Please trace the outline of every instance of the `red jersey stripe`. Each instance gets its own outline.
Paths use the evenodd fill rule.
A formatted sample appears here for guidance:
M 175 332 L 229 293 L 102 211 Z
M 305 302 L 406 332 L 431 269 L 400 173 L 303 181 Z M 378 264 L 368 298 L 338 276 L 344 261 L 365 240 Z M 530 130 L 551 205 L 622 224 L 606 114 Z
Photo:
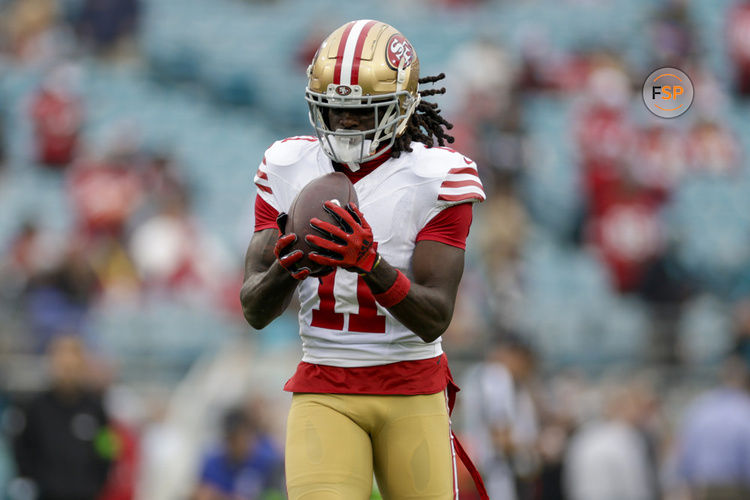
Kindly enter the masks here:
M 268 193 L 272 193 L 272 189 L 271 188 L 260 184 L 256 182 L 255 185 L 256 183 L 257 188 L 263 191 Z
M 458 201 L 475 200 L 482 201 L 486 198 L 484 196 L 474 192 L 469 193 L 454 195 L 442 194 L 438 196 L 438 200 L 453 202 Z
M 336 58 L 336 63 L 334 71 L 333 82 L 335 84 L 340 84 L 341 78 L 341 72 L 343 61 L 344 53 L 348 37 L 355 22 L 351 21 L 347 26 L 343 33 L 340 41 Z
M 483 189 L 482 184 L 478 181 L 472 180 L 468 180 L 454 181 L 446 180 L 441 184 L 441 188 L 456 188 L 468 186 L 475 186 Z
M 362 29 L 358 38 L 353 59 L 352 69 L 350 81 L 352 86 L 358 84 L 359 71 L 362 52 L 365 41 L 370 30 L 376 23 L 375 21 L 368 21 Z
M 477 171 L 476 169 L 469 167 L 461 167 L 457 168 L 454 168 L 449 170 L 448 174 L 471 174 L 477 176 L 478 176 Z
M 267 174 L 265 172 L 258 170 L 257 174 L 258 178 L 266 180 L 268 180 Z

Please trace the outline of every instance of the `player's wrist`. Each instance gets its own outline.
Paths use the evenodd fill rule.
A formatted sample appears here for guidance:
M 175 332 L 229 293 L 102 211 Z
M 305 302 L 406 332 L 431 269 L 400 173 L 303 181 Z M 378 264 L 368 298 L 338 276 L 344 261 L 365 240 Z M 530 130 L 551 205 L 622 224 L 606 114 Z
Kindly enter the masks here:
M 372 294 L 376 301 L 382 306 L 388 308 L 395 306 L 405 299 L 411 287 L 411 281 L 400 270 L 396 270 L 396 279 L 384 292 Z
M 367 259 L 367 263 L 364 267 L 360 267 L 358 271 L 357 271 L 359 275 L 364 277 L 368 276 L 373 272 L 374 272 L 379 265 L 381 261 L 381 257 L 379 253 L 374 252 L 372 257 Z M 369 265 L 370 261 L 373 264 Z

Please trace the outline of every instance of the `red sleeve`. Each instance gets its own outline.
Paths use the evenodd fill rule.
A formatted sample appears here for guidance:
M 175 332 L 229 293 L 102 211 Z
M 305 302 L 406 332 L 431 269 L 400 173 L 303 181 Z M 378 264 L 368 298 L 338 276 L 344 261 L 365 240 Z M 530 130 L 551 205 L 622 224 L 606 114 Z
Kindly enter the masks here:
M 447 208 L 441 211 L 434 217 L 421 229 L 416 238 L 417 242 L 424 240 L 436 241 L 463 249 L 465 249 L 470 227 L 472 220 L 472 203 L 462 203 Z
M 273 228 L 277 228 L 276 220 L 278 213 L 269 203 L 265 201 L 258 195 L 256 195 L 255 206 L 255 232 L 266 229 Z

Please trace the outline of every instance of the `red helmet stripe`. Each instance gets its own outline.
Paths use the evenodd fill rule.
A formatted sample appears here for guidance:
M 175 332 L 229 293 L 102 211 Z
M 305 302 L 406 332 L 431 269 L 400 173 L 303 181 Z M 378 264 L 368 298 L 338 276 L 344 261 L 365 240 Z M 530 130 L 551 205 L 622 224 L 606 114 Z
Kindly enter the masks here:
M 333 82 L 335 84 L 340 84 L 340 82 L 344 53 L 349 35 L 353 26 L 354 26 L 355 22 L 353 21 L 348 24 L 343 33 L 340 41 L 336 58 L 336 63 L 334 71 Z
M 359 72 L 361 57 L 365 41 L 370 30 L 376 23 L 376 21 L 369 21 L 363 28 L 358 38 L 353 59 L 351 78 L 351 85 L 357 85 L 358 83 Z
M 339 55 L 343 46 L 343 53 L 340 59 L 337 60 L 337 65 L 334 72 L 334 83 L 344 85 L 352 85 L 352 77 L 356 48 L 365 28 L 372 21 L 368 20 L 358 20 L 353 23 L 350 28 L 348 25 L 346 30 L 342 37 L 341 45 L 339 47 Z M 338 69 L 338 78 L 336 77 Z M 339 70 L 339 64 L 341 65 Z

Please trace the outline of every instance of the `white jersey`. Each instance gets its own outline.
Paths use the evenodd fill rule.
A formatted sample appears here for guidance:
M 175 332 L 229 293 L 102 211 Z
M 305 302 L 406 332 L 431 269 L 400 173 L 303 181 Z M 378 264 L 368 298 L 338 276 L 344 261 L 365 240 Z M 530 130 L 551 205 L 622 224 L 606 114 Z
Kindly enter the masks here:
M 386 261 L 412 279 L 411 260 L 419 231 L 444 208 L 461 203 L 482 201 L 485 197 L 474 162 L 457 152 L 444 148 L 427 148 L 416 141 L 412 146 L 413 152 L 389 159 L 354 184 L 362 213 L 372 229 L 378 252 Z M 301 306 L 299 312 L 300 334 L 303 345 L 303 361 L 316 364 L 343 367 L 377 366 L 401 361 L 431 358 L 442 354 L 441 339 L 426 343 L 397 320 L 383 307 L 378 304 L 363 279 L 353 272 L 338 269 L 326 277 L 305 279 L 297 289 Z M 314 137 L 303 136 L 277 141 L 267 150 L 255 177 L 258 194 L 278 212 L 288 212 L 292 202 L 303 187 L 314 179 L 334 171 L 332 164 Z

